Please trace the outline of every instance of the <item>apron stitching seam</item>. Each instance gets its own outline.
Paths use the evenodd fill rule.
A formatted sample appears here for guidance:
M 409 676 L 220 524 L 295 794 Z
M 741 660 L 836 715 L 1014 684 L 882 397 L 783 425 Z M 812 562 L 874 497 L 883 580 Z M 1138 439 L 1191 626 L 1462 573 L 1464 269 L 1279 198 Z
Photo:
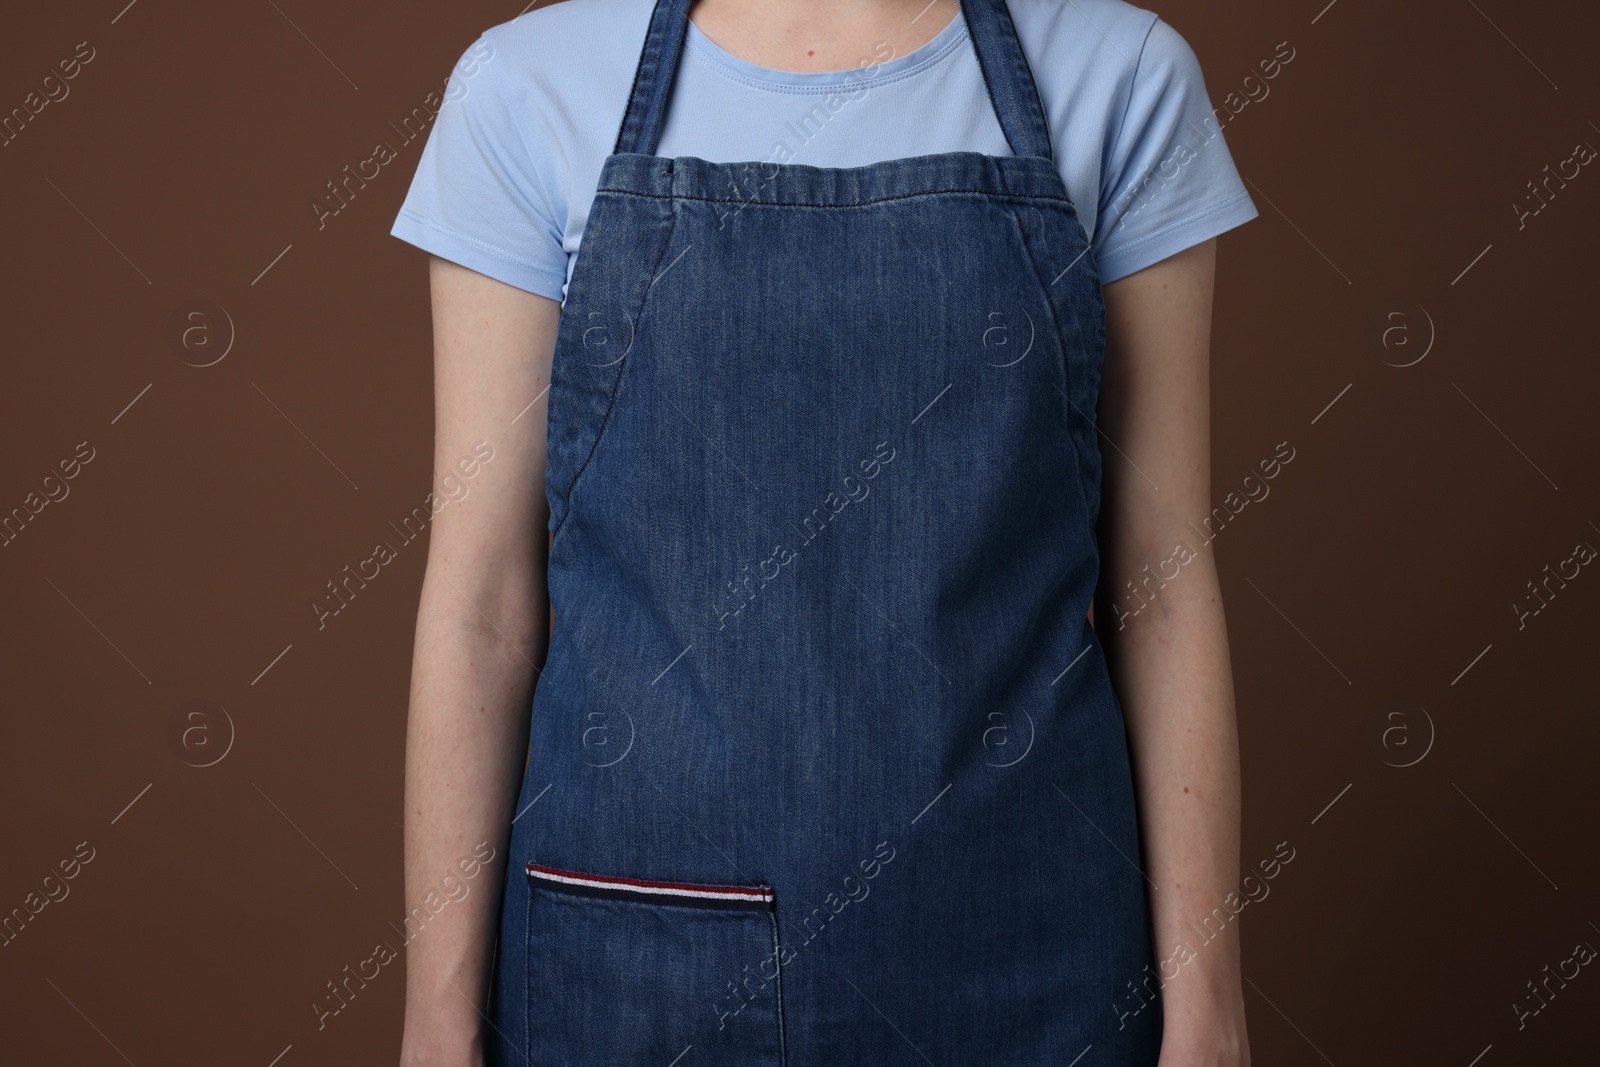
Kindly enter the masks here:
M 1025 231 L 1014 209 L 1008 204 L 1006 214 L 1011 220 L 1028 267 L 1028 274 L 1050 314 L 1058 352 L 1058 361 L 1065 387 L 1063 394 L 1069 407 L 1063 412 L 1062 431 L 1066 444 L 1072 455 L 1076 475 L 1074 479 L 1085 516 L 1089 514 L 1088 501 L 1083 474 L 1084 461 L 1077 440 L 1073 432 L 1073 416 L 1077 409 L 1071 394 L 1073 384 L 1070 353 L 1065 338 L 1065 334 L 1053 299 L 1041 276 Z
M 776 909 L 774 905 L 771 916 L 776 965 L 775 986 L 774 990 L 779 1056 L 779 1067 L 787 1067 L 787 1044 L 783 1002 L 781 943 Z
M 532 978 L 531 973 L 532 955 L 531 938 L 532 934 L 531 921 L 531 890 L 526 886 L 522 886 L 525 895 L 524 952 L 522 1003 L 524 1020 L 522 1039 L 524 1047 L 531 1047 L 531 1012 Z
M 1065 204 L 1076 214 L 1076 207 L 1069 197 L 1052 194 L 1039 194 L 971 188 L 936 189 L 877 197 L 854 202 L 821 204 L 783 201 L 765 201 L 757 199 L 726 198 L 688 194 L 658 194 L 623 188 L 607 187 L 600 192 L 616 193 L 644 198 L 678 201 L 749 204 L 780 207 L 807 207 L 823 209 L 862 207 L 904 199 L 964 193 L 979 194 L 989 198 L 1008 202 L 1014 200 L 1029 201 L 1042 200 Z M 991 156 L 990 159 L 1019 158 Z M 783 168 L 792 165 L 780 164 Z
M 609 426 L 611 414 L 627 368 L 625 356 L 608 393 L 605 410 L 588 452 L 569 483 L 565 493 L 565 505 L 561 520 L 551 535 L 550 554 L 554 553 L 555 539 L 564 528 L 573 510 L 573 499 L 581 480 Z M 651 267 L 636 313 L 634 328 L 637 331 L 652 294 L 657 269 L 671 244 L 680 213 L 674 206 L 670 212 L 670 222 L 656 261 Z

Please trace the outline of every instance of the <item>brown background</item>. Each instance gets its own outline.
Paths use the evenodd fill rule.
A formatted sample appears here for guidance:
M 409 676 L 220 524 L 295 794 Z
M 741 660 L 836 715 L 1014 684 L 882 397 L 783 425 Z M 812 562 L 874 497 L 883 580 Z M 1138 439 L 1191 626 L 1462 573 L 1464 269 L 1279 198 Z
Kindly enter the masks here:
M 423 101 L 480 31 L 519 12 L 493 4 L 324 5 L 275 0 L 229 5 L 113 0 L 9 10 L 0 40 L 0 111 L 10 112 L 85 40 L 96 56 L 0 156 L 5 209 L 5 387 L 0 397 L 0 512 L 9 513 L 85 440 L 95 457 L 0 555 L 6 625 L 0 910 L 9 914 L 84 840 L 95 856 L 0 954 L 6 1063 L 311 1065 L 394 1062 L 400 1041 L 404 954 L 319 1031 L 312 1004 L 380 941 L 400 945 L 402 754 L 412 627 L 427 545 L 392 533 L 430 489 L 431 355 L 424 255 L 387 235 L 421 150 L 390 128 Z M 1514 207 L 1541 171 L 1600 141 L 1593 7 L 1457 0 L 1389 4 L 1169 1 L 1158 8 L 1199 53 L 1213 102 L 1267 85 L 1224 129 L 1262 217 L 1222 238 L 1214 340 L 1214 501 L 1288 440 L 1296 457 L 1215 541 L 1229 614 L 1245 770 L 1244 865 L 1288 841 L 1296 857 L 1242 914 L 1247 1003 L 1256 1064 L 1514 1064 L 1593 1061 L 1600 976 L 1589 966 L 1521 1029 L 1512 1006 L 1581 942 L 1600 945 L 1594 778 L 1600 573 L 1589 566 L 1520 631 L 1512 604 L 1582 541 L 1600 545 L 1593 318 L 1600 177 L 1587 167 L 1520 229 Z M 168 341 L 169 318 L 196 298 L 220 304 L 237 334 L 224 360 L 197 369 Z M 381 138 L 401 153 L 321 230 L 311 205 Z M 320 631 L 312 603 L 385 539 L 400 554 Z M 236 733 L 224 759 L 200 768 L 228 731 L 215 712 L 186 748 L 174 741 L 174 719 L 191 699 L 222 706 Z M 1283 41 L 1296 55 L 1270 82 L 1246 81 Z M 214 314 L 203 336 L 216 352 L 228 330 Z M 1402 314 L 1387 350 L 1372 325 Z

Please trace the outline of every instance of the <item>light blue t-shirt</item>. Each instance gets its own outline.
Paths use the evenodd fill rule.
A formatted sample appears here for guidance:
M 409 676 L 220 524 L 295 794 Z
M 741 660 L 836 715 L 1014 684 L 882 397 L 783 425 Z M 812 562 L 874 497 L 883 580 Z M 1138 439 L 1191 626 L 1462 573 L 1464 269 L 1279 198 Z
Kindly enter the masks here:
M 653 0 L 563 0 L 491 27 L 465 52 L 454 69 L 392 234 L 413 245 L 529 292 L 563 300 L 603 161 L 614 146 L 652 9 Z M 1254 218 L 1258 213 L 1232 161 L 1191 47 L 1155 14 L 1120 0 L 1007 0 L 1048 117 L 1054 157 L 1090 244 L 1104 285 Z M 892 158 L 965 150 L 1011 156 L 960 14 L 927 44 L 899 56 L 881 42 L 850 70 L 800 73 L 763 68 L 730 54 L 690 22 L 657 153 L 723 162 L 760 161 L 849 168 Z

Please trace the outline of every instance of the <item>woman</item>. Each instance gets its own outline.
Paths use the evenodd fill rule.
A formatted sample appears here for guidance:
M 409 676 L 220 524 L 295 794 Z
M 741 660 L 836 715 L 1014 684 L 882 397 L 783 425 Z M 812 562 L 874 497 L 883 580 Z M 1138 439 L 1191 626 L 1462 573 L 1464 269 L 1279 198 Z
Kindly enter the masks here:
M 1223 615 L 1211 556 L 1187 559 L 1175 579 L 1149 581 L 1209 506 L 1207 363 L 1215 236 L 1256 215 L 1219 136 L 1192 51 L 1152 13 L 1112 0 L 697 0 L 632 0 L 566 0 L 492 28 L 464 55 L 393 233 L 431 252 L 439 470 L 486 438 L 496 449 L 474 493 L 435 521 L 418 623 L 407 754 L 406 893 L 419 894 L 480 840 L 506 859 L 482 892 L 441 913 L 410 949 L 402 1063 L 581 1065 L 1117 1064 L 1177 1067 L 1248 1063 L 1235 928 L 1179 959 L 1171 951 L 1234 890 L 1238 861 L 1237 752 Z

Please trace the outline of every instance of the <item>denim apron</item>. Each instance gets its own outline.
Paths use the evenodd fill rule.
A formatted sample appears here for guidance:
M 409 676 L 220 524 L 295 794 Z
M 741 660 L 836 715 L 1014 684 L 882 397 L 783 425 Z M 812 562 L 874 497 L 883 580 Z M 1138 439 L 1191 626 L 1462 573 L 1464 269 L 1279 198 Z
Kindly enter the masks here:
M 556 621 L 531 708 L 529 762 L 515 810 L 485 1039 L 490 1063 L 547 1067 L 805 1067 L 1154 1065 L 1161 1016 L 1122 712 L 1088 613 L 1099 575 L 1100 456 L 1094 422 L 1105 334 L 1104 307 L 1087 239 L 1054 162 L 1043 107 L 1004 0 L 961 0 L 962 13 L 1012 157 L 957 150 L 843 168 L 654 155 L 688 21 L 689 0 L 657 0 L 614 151 L 604 162 L 559 323 L 548 401 L 549 591 Z

